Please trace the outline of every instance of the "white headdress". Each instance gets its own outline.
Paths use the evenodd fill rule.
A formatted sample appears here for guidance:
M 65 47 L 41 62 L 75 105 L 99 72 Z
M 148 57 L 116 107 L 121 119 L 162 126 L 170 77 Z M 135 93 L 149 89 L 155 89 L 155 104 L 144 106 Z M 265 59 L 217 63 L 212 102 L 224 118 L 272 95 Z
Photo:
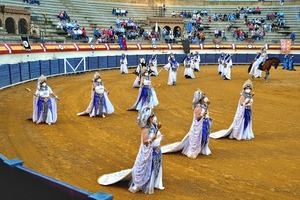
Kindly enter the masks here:
M 197 103 L 200 103 L 201 99 L 206 95 L 199 89 L 197 89 L 194 93 L 194 97 L 192 102 L 193 106 L 193 109 Z
M 95 72 L 95 73 L 93 77 L 94 82 L 95 80 L 101 77 L 99 72 Z
M 244 82 L 243 87 L 243 89 L 249 88 L 249 89 L 253 90 L 253 85 L 252 81 L 248 79 L 248 80 Z
M 147 107 L 142 108 L 139 112 L 137 119 L 137 121 L 138 125 L 142 128 L 146 126 L 149 118 L 153 113 L 152 114 L 152 109 L 150 107 L 146 106 Z
M 45 76 L 42 74 L 38 79 L 38 83 L 46 82 L 47 80 L 46 76 Z
M 140 62 L 143 63 L 145 62 L 145 58 L 140 58 Z

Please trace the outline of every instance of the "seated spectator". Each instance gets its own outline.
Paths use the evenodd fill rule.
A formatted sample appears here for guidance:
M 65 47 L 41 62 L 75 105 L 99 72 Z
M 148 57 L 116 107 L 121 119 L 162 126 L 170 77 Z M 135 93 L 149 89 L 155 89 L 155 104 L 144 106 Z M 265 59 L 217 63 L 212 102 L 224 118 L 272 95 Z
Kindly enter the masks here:
M 121 20 L 118 18 L 117 17 L 115 24 L 118 29 L 121 25 Z
M 83 33 L 81 29 L 79 28 L 75 29 L 74 29 L 70 32 L 71 38 L 77 40 L 77 39 L 81 39 L 82 37 L 82 33 Z
M 279 27 L 281 28 L 285 27 L 285 20 L 281 18 L 279 20 Z
M 135 31 L 129 31 L 127 35 L 127 39 L 131 40 L 135 40 L 138 36 L 138 33 Z
M 255 30 L 254 29 L 254 24 L 253 23 L 249 23 L 248 26 L 249 31 Z
M 30 4 L 35 4 L 40 5 L 40 1 L 38 0 L 23 0 L 23 2 L 26 2 Z
M 215 29 L 214 32 L 215 38 L 217 38 L 221 36 L 221 31 L 217 29 Z
M 176 12 L 174 11 L 172 11 L 171 15 L 172 17 L 176 17 Z
M 29 0 L 29 4 L 35 4 L 40 5 L 40 1 L 38 0 Z
M 121 15 L 121 9 L 119 8 L 118 7 L 115 11 L 115 15 L 117 16 Z
M 257 7 L 255 11 L 255 14 L 261 14 L 261 8 Z
M 58 17 L 61 21 L 65 20 L 70 21 L 70 17 L 68 15 L 66 11 L 62 11 L 57 15 L 57 19 Z
M 128 12 L 127 10 L 123 9 L 120 10 L 120 15 L 123 16 L 127 16 Z
M 290 36 L 290 39 L 294 42 L 296 38 L 296 33 L 294 32 L 292 32 Z
M 266 18 L 267 16 L 267 20 L 269 20 L 273 21 L 277 16 L 277 14 L 273 13 L 269 13 L 271 14 L 267 14 Z
M 125 24 L 127 28 L 132 29 L 136 29 L 136 25 L 130 17 L 127 21 L 127 23 Z
M 99 29 L 95 27 L 93 33 L 93 34 L 95 38 L 99 38 L 101 35 Z
M 85 27 L 83 27 L 82 30 L 82 38 L 86 39 L 87 37 L 88 39 L 87 34 Z
M 218 30 L 216 29 L 215 28 L 214 33 L 215 38 L 219 37 L 218 36 Z
M 212 21 L 212 20 L 211 16 L 208 16 L 208 23 L 211 23 Z
M 222 39 L 222 41 L 226 41 L 227 40 L 226 35 L 225 29 L 224 31 L 223 29 L 221 33 Z
M 202 30 L 202 32 L 200 32 L 199 37 L 200 37 L 200 41 L 203 42 L 205 41 L 205 34 Z
M 201 10 L 200 14 L 203 14 L 204 16 L 208 16 L 208 12 L 205 8 L 204 10 Z
M 214 13 L 212 17 L 214 21 L 218 21 L 218 16 L 215 12 L 215 15 Z

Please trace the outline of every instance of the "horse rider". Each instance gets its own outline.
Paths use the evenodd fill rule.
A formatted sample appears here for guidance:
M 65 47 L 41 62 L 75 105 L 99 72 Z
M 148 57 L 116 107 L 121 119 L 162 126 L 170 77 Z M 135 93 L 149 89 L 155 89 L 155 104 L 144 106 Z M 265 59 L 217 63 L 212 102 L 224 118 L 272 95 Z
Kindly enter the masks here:
M 263 65 L 263 64 L 267 59 L 268 56 L 265 48 L 262 48 L 260 52 L 258 52 L 257 56 L 256 56 L 252 65 L 252 67 L 249 73 L 249 74 L 253 76 L 251 77 L 257 78 L 262 76 L 262 72 L 259 68 L 259 66 Z

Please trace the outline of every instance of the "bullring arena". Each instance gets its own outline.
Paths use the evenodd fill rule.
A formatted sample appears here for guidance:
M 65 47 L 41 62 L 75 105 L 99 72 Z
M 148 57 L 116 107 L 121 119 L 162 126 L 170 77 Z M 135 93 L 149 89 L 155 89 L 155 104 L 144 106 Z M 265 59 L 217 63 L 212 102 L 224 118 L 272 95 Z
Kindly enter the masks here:
M 70 197 L 57 199 L 80 199 L 76 195 L 81 190 L 88 191 L 88 195 L 101 191 L 104 195 L 98 198 L 89 196 L 82 199 L 105 199 L 105 193 L 110 194 L 106 199 L 136 200 L 141 199 L 185 200 L 204 199 L 264 199 L 281 200 L 300 199 L 300 136 L 299 113 L 300 100 L 300 46 L 297 41 L 292 44 L 289 51 L 295 58 L 296 71 L 282 70 L 283 52 L 282 45 L 269 43 L 218 43 L 190 44 L 188 48 L 193 52 L 198 51 L 201 57 L 200 71 L 195 73 L 197 79 L 186 79 L 183 74 L 184 70 L 185 46 L 180 43 L 174 44 L 159 43 L 156 47 L 145 43 L 129 42 L 125 51 L 117 44 L 90 44 L 73 41 L 68 43 L 31 43 L 31 51 L 25 50 L 22 44 L 11 42 L 0 43 L 0 153 L 0 164 L 8 164 L 14 170 L 23 170 L 20 159 L 35 177 L 50 176 L 50 181 L 47 185 L 53 190 L 65 191 Z M 195 90 L 200 88 L 210 99 L 209 112 L 213 121 L 211 132 L 228 128 L 234 116 L 243 84 L 250 76 L 247 71 L 249 65 L 262 47 L 266 47 L 269 57 L 279 57 L 281 62 L 277 69 L 271 68 L 269 81 L 262 78 L 253 79 L 254 102 L 253 107 L 253 131 L 256 138 L 246 141 L 239 141 L 226 138 L 218 140 L 210 139 L 209 144 L 212 154 L 208 156 L 200 155 L 195 159 L 190 159 L 179 152 L 163 155 L 163 176 L 164 190 L 155 190 L 154 194 L 148 195 L 142 192 L 132 193 L 128 191 L 128 182 L 124 181 L 108 186 L 98 185 L 97 180 L 101 175 L 131 168 L 136 158 L 141 141 L 137 118 L 138 112 L 127 111 L 136 100 L 139 89 L 131 88 L 135 78 L 134 71 L 140 58 L 144 57 L 148 61 L 152 54 L 158 54 L 159 76 L 151 78 L 160 104 L 153 110 L 162 126 L 160 130 L 164 137 L 161 146 L 181 140 L 189 130 L 193 119 L 192 101 Z M 32 123 L 32 113 L 33 95 L 28 90 L 35 91 L 38 77 L 43 74 L 49 78 L 47 82 L 58 97 L 58 121 L 52 125 Z M 98 70 L 109 94 L 109 98 L 115 109 L 114 113 L 103 118 L 99 117 L 77 116 L 78 112 L 85 110 L 91 97 L 91 80 Z M 229 53 L 233 56 L 232 80 L 224 80 L 218 75 L 217 62 L 221 52 Z M 174 53 L 180 65 L 177 75 L 177 86 L 167 86 L 168 72 L 161 67 L 168 62 L 169 53 Z M 119 61 L 122 53 L 126 54 L 130 66 L 128 74 L 120 74 Z M 6 184 L 13 187 L 13 180 L 0 183 L 5 200 L 15 200 L 3 188 Z M 19 186 L 9 189 L 30 198 Z M 16 174 L 16 181 L 26 184 L 26 180 L 20 180 Z M 0 166 L 0 178 L 5 176 Z M 33 180 L 31 189 L 36 192 Z

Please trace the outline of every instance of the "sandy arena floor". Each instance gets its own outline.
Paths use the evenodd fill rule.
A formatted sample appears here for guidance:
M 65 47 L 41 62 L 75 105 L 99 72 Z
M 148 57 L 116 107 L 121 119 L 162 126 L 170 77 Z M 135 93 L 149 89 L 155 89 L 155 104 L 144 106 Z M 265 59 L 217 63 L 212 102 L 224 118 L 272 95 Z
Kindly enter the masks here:
M 135 77 L 133 74 L 121 75 L 115 70 L 101 72 L 105 85 L 110 92 L 109 97 L 115 107 L 115 113 L 106 118 L 90 118 L 86 116 L 78 117 L 76 113 L 85 110 L 90 100 L 90 94 L 92 73 L 51 78 L 48 81 L 53 90 L 61 99 L 58 104 L 58 122 L 53 125 L 37 125 L 26 119 L 31 118 L 32 106 L 32 96 L 26 91 L 24 87 L 35 88 L 36 82 L 31 82 L 0 91 L 0 152 L 10 158 L 17 157 L 25 161 L 25 165 L 42 173 L 93 192 L 102 191 L 112 193 L 115 199 L 127 200 L 156 199 L 170 200 L 215 199 L 279 199 L 300 199 L 300 100 L 300 71 L 284 71 L 280 69 L 271 70 L 270 82 L 266 83 L 262 80 L 254 80 L 254 120 L 253 127 L 256 139 L 249 141 L 238 141 L 226 139 L 217 140 L 210 140 L 211 156 L 199 156 L 195 161 L 179 154 L 164 155 L 163 160 L 165 191 L 156 190 L 154 195 L 132 194 L 127 190 L 127 182 L 107 187 L 98 185 L 96 181 L 100 175 L 132 167 L 140 144 L 140 133 L 136 121 L 137 113 L 125 111 L 135 102 L 138 90 L 131 87 Z M 195 89 L 200 88 L 205 91 L 211 101 L 210 114 L 214 121 L 212 130 L 216 131 L 228 127 L 232 121 L 243 82 L 248 78 L 246 67 L 233 67 L 232 72 L 232 81 L 224 81 L 217 75 L 216 66 L 205 66 L 196 75 L 198 79 L 192 80 L 183 79 L 183 67 L 179 70 L 177 87 L 166 86 L 167 72 L 163 71 L 159 77 L 152 79 L 160 103 L 156 110 L 159 120 L 163 126 L 161 130 L 165 136 L 163 144 L 179 141 L 187 133 L 192 121 L 191 102 Z

